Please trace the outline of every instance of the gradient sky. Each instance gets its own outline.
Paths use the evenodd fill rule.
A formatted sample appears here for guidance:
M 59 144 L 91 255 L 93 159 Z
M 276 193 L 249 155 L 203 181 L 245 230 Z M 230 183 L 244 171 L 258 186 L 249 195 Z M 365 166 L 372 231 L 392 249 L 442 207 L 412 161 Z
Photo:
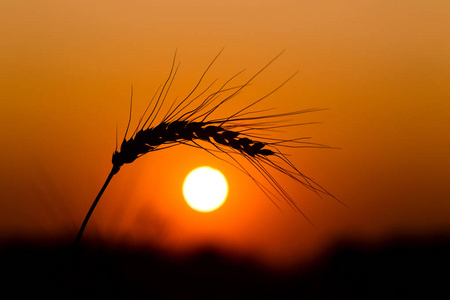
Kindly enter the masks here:
M 281 112 L 318 107 L 328 110 L 298 117 L 295 121 L 318 121 L 324 123 L 290 129 L 286 136 L 312 136 L 314 141 L 341 148 L 340 150 L 300 149 L 290 151 L 292 160 L 300 170 L 314 178 L 349 207 L 344 207 L 329 197 L 321 199 L 281 175 L 276 176 L 315 225 L 311 226 L 300 214 L 284 206 L 281 213 L 248 178 L 230 166 L 201 151 L 181 146 L 147 155 L 122 169 L 110 184 L 87 227 L 86 235 L 116 242 L 155 243 L 165 251 L 182 252 L 208 245 L 273 262 L 289 264 L 320 252 L 337 240 L 347 238 L 374 243 L 395 235 L 426 235 L 450 230 L 450 190 L 448 182 L 450 167 L 450 4 L 446 1 L 171 1 L 4 1 L 0 1 L 0 135 L 3 144 L 0 150 L 0 237 L 46 237 L 61 234 L 74 237 L 87 211 L 111 168 L 111 155 L 115 146 L 116 124 L 120 137 L 126 128 L 131 84 L 134 89 L 134 121 L 138 118 L 159 85 L 167 75 L 176 48 L 181 66 L 171 98 L 185 95 L 220 49 L 225 49 L 208 77 L 208 83 L 219 77 L 224 80 L 246 67 L 246 79 L 280 52 L 287 50 L 239 99 L 243 103 L 265 94 L 295 72 L 300 72 L 286 86 L 261 104 L 260 108 L 275 107 Z M 185 174 L 203 164 L 222 170 L 230 182 L 229 198 L 223 207 L 214 213 L 202 214 L 191 210 L 182 200 L 181 187 Z

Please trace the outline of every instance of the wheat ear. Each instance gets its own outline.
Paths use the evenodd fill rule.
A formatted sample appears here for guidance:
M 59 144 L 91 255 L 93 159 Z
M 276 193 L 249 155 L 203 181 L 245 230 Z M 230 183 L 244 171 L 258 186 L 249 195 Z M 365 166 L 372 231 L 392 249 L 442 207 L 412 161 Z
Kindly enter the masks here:
M 282 125 L 278 124 L 286 117 L 317 111 L 320 109 L 312 109 L 276 114 L 260 115 L 270 110 L 249 110 L 254 106 L 275 92 L 291 79 L 295 74 L 275 88 L 271 92 L 242 108 L 232 115 L 225 118 L 213 118 L 212 115 L 216 113 L 222 105 L 233 99 L 278 57 L 281 53 L 273 59 L 243 84 L 231 87 L 229 85 L 242 71 L 232 77 L 213 93 L 207 94 L 213 83 L 197 95 L 193 96 L 198 89 L 205 75 L 222 51 L 220 51 L 203 73 L 193 90 L 181 101 L 172 103 L 171 107 L 156 126 L 152 126 L 160 112 L 176 75 L 179 65 L 175 66 L 176 52 L 174 56 L 170 73 L 164 84 L 157 91 L 141 117 L 136 128 L 127 140 L 131 120 L 132 96 L 130 103 L 130 114 L 126 131 L 119 150 L 115 150 L 112 157 L 113 168 L 87 214 L 76 238 L 78 244 L 89 219 L 104 191 L 112 178 L 120 169 L 123 165 L 131 163 L 140 157 L 150 152 L 178 145 L 188 145 L 204 150 L 218 158 L 228 162 L 250 177 L 274 204 L 278 206 L 274 201 L 279 196 L 301 213 L 307 220 L 311 222 L 288 194 L 268 171 L 267 166 L 285 174 L 319 195 L 324 194 L 336 198 L 313 180 L 299 171 L 278 148 L 299 148 L 303 147 L 326 148 L 330 147 L 315 143 L 307 142 L 308 137 L 294 138 L 289 140 L 266 137 L 260 132 L 269 132 L 283 127 L 304 125 L 308 123 Z M 264 178 L 275 193 L 258 180 L 238 161 L 238 157 L 245 158 Z

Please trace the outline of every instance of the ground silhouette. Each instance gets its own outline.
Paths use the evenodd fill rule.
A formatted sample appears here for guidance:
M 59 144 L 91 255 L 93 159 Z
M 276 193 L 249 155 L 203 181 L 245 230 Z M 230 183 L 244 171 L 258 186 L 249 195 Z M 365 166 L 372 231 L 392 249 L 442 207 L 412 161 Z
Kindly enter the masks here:
M 211 248 L 203 249 L 188 257 L 175 258 L 150 248 L 110 247 L 105 245 L 101 247 L 84 244 L 76 248 L 62 241 L 40 242 L 9 241 L 2 244 L 0 255 L 2 294 L 12 298 L 35 297 L 66 299 L 347 299 L 404 299 L 411 296 L 431 299 L 435 297 L 449 298 L 448 279 L 450 244 L 450 236 L 441 235 L 436 237 L 395 238 L 377 247 L 347 241 L 338 243 L 319 260 L 294 268 L 288 272 L 275 272 L 247 259 L 234 256 Z

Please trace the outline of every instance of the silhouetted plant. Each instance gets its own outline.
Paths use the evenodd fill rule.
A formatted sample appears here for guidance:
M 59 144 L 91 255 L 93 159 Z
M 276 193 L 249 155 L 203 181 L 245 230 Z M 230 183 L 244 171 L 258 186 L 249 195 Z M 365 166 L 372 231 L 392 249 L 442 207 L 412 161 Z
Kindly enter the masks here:
M 127 137 L 131 121 L 133 92 L 131 95 L 130 114 L 126 131 L 119 150 L 115 150 L 112 157 L 113 167 L 100 191 L 87 214 L 76 238 L 76 244 L 80 240 L 86 225 L 100 198 L 112 178 L 124 164 L 128 164 L 147 153 L 179 145 L 187 145 L 202 149 L 216 157 L 230 163 L 249 176 L 273 203 L 278 206 L 273 200 L 278 195 L 310 221 L 289 195 L 268 171 L 266 165 L 290 177 L 318 195 L 323 194 L 336 198 L 313 180 L 298 170 L 279 148 L 302 148 L 306 147 L 323 148 L 330 148 L 329 146 L 305 141 L 310 137 L 299 137 L 291 139 L 281 139 L 264 136 L 257 132 L 292 126 L 298 126 L 310 123 L 279 125 L 283 117 L 296 115 L 321 110 L 316 108 L 291 112 L 263 115 L 270 109 L 262 110 L 249 110 L 255 105 L 275 92 L 288 82 L 295 74 L 267 94 L 225 118 L 212 119 L 211 115 L 227 102 L 233 99 L 276 59 L 283 53 L 280 53 L 243 84 L 229 87 L 231 83 L 242 71 L 233 76 L 214 92 L 207 94 L 208 90 L 213 86 L 214 82 L 196 96 L 192 96 L 198 89 L 206 74 L 222 51 L 221 50 L 204 72 L 191 92 L 182 101 L 174 101 L 167 112 L 157 126 L 152 126 L 160 112 L 179 67 L 179 63 L 175 68 L 176 52 L 169 75 L 163 85 L 159 87 L 140 119 L 136 128 L 128 140 Z M 247 161 L 262 175 L 274 192 L 259 181 L 238 161 L 237 157 L 243 158 Z M 203 141 L 208 143 L 199 144 Z

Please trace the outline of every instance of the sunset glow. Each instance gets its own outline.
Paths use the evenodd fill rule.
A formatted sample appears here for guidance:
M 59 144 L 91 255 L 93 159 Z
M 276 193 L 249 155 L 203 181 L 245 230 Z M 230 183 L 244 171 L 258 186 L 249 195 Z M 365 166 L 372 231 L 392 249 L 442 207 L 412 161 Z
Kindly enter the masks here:
M 439 0 L 423 1 L 205 1 L 77 1 L 2 1 L 0 12 L 1 61 L 0 134 L 2 138 L 0 184 L 0 245 L 19 238 L 73 241 L 87 213 L 111 170 L 111 155 L 120 148 L 123 138 L 129 139 L 153 112 L 146 125 L 157 115 L 151 127 L 156 127 L 164 116 L 181 121 L 193 113 L 198 116 L 213 108 L 229 95 L 238 92 L 208 116 L 199 117 L 195 121 L 229 118 L 245 107 L 256 112 L 242 115 L 266 128 L 256 133 L 286 155 L 267 156 L 285 166 L 289 160 L 305 177 L 301 180 L 313 179 L 345 205 L 328 196 L 321 197 L 260 157 L 259 163 L 265 167 L 277 184 L 266 180 L 251 161 L 259 156 L 243 156 L 239 150 L 192 134 L 175 143 L 180 134 L 167 136 L 168 143 L 122 167 L 109 184 L 91 217 L 81 240 L 81 247 L 98 242 L 151 246 L 165 253 L 192 253 L 207 246 L 224 252 L 253 258 L 262 264 L 278 267 L 288 267 L 326 252 L 334 242 L 344 240 L 375 244 L 405 236 L 430 235 L 450 232 L 450 186 L 447 181 L 450 167 L 450 108 L 450 1 Z M 186 175 L 195 168 L 208 165 L 218 169 L 227 177 L 229 188 L 226 204 L 211 213 L 200 213 L 186 204 L 182 190 Z M 321 110 L 273 119 L 257 119 L 262 116 L 315 109 Z M 314 226 L 275 190 L 279 187 L 283 189 Z M 241 137 L 252 139 L 248 126 L 239 128 L 231 123 L 228 129 L 243 131 Z M 292 140 L 292 147 L 280 147 L 279 141 Z M 261 72 L 257 72 L 284 50 L 283 54 Z M 203 183 L 195 191 L 204 193 L 210 185 Z M 338 149 L 315 149 L 315 143 Z M 270 93 L 294 74 L 280 89 Z M 177 107 L 180 113 L 168 115 Z M 190 100 L 178 106 L 188 95 Z M 220 56 L 209 66 L 222 49 Z M 203 103 L 203 110 L 195 110 Z

